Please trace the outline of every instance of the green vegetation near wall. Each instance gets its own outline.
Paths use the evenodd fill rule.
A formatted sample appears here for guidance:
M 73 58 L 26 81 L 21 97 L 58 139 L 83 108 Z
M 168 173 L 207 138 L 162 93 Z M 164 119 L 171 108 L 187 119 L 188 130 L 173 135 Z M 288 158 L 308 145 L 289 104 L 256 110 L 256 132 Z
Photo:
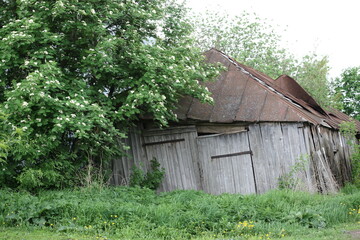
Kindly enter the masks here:
M 282 190 L 275 190 L 262 195 L 250 195 L 224 194 L 216 196 L 197 191 L 176 191 L 158 194 L 148 189 L 121 187 L 98 190 L 91 188 L 68 191 L 47 191 L 32 195 L 28 193 L 0 190 L 0 226 L 1 230 L 0 238 L 16 229 L 20 231 L 30 231 L 41 230 L 55 235 L 82 236 L 91 239 L 135 239 L 232 239 L 251 238 L 255 239 L 290 238 L 301 239 L 307 235 L 330 231 L 332 234 L 340 225 L 347 224 L 360 227 L 360 192 L 356 190 L 348 194 L 341 193 L 332 196 Z

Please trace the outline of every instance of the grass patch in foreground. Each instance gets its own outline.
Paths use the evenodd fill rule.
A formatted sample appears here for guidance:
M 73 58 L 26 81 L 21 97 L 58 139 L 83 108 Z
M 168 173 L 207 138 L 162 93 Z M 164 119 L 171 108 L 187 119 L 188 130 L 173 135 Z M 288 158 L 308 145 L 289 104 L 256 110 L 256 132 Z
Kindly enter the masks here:
M 94 237 L 77 234 L 71 233 L 60 233 L 47 228 L 41 228 L 37 229 L 35 228 L 31 229 L 27 228 L 0 228 L 0 240 L 50 240 L 48 239 L 55 240 L 96 240 L 102 239 L 96 236 Z
M 129 239 L 136 239 L 130 237 L 130 238 L 118 235 L 109 235 L 107 234 L 100 236 L 83 235 L 74 233 L 60 233 L 50 229 L 46 228 L 0 228 L 0 240 L 50 240 L 106 240 Z M 295 233 L 291 236 L 287 236 L 279 238 L 273 238 L 270 236 L 262 235 L 249 237 L 248 239 L 272 239 L 295 240 L 301 239 L 302 240 L 346 240 L 351 239 L 350 231 L 360 229 L 360 223 L 352 223 L 350 224 L 342 224 L 326 229 L 313 229 L 301 234 L 299 233 Z M 245 239 L 246 237 L 229 238 L 225 236 L 221 235 L 214 236 L 209 233 L 207 236 L 195 237 L 191 239 L 200 240 L 231 239 Z M 360 239 L 360 234 L 358 237 L 352 239 Z
M 198 191 L 176 191 L 159 194 L 147 189 L 120 187 L 110 187 L 101 191 L 94 189 L 86 189 L 55 191 L 46 191 L 33 195 L 23 192 L 0 190 L 0 226 L 3 230 L 0 236 L 4 239 L 16 239 L 16 231 L 21 239 L 34 239 L 31 234 L 37 234 L 36 239 L 79 239 L 146 239 L 274 239 L 278 238 L 297 239 L 325 239 L 336 236 L 342 240 L 342 233 L 338 226 L 348 224 L 360 227 L 360 210 L 360 191 L 353 191 L 347 194 L 341 193 L 334 195 L 324 195 L 282 190 L 274 190 L 262 195 L 251 195 L 225 194 L 214 196 Z

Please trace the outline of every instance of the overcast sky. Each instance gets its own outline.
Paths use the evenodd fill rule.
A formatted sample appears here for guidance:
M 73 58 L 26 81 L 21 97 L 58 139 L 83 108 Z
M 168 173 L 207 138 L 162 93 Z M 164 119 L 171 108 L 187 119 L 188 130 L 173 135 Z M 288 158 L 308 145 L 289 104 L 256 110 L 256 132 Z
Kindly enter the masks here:
M 342 70 L 349 67 L 360 66 L 360 0 L 303 0 L 299 1 L 283 0 L 188 0 L 188 7 L 192 8 L 196 12 L 202 12 L 207 9 L 224 11 L 231 15 L 235 15 L 240 12 L 244 11 L 256 13 L 260 18 L 270 20 L 283 37 L 284 41 L 283 47 L 287 47 L 291 52 L 300 57 L 314 50 L 319 55 L 325 55 L 329 56 L 330 74 L 332 78 L 339 76 Z M 283 29 L 287 29 L 285 33 Z

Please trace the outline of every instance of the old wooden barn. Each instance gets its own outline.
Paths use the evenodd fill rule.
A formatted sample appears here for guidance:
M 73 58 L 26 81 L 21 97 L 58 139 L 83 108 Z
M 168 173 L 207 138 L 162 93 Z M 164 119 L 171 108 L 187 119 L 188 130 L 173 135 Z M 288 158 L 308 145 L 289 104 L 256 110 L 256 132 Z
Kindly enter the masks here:
M 180 121 L 165 129 L 153 129 L 151 122 L 145 120 L 130 132 L 126 143 L 131 147 L 127 156 L 113 161 L 113 185 L 128 184 L 133 164 L 147 170 L 151 159 L 156 158 L 165 169 L 166 174 L 159 191 L 168 191 L 179 189 L 195 189 L 214 194 L 227 193 L 239 193 L 243 194 L 262 193 L 278 187 L 280 177 L 287 175 L 302 160 L 305 166 L 294 172 L 295 177 L 302 180 L 297 183 L 297 188 L 313 192 L 334 192 L 351 178 L 350 149 L 345 138 L 339 132 L 339 123 L 350 120 L 348 116 L 338 111 L 329 112 L 318 105 L 315 100 L 290 77 L 282 76 L 274 80 L 262 73 L 241 64 L 218 50 L 212 49 L 206 53 L 206 60 L 212 63 L 220 62 L 227 68 L 215 82 L 206 83 L 214 98 L 215 105 L 202 104 L 195 99 L 188 97 L 181 99 L 177 113 Z M 359 131 L 360 123 L 356 122 Z

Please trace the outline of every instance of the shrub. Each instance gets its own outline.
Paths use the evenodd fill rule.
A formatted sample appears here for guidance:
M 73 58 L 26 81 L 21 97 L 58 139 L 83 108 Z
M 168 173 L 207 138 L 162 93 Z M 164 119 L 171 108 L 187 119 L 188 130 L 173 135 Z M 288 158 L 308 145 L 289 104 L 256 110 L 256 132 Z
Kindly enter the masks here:
M 151 161 L 151 170 L 149 171 L 145 174 L 141 169 L 134 165 L 132 169 L 132 173 L 130 179 L 130 186 L 135 187 L 135 186 L 152 189 L 152 190 L 156 190 L 160 185 L 163 179 L 165 174 L 165 170 L 164 168 L 160 168 L 160 164 L 154 157 Z
M 305 232 L 312 228 L 330 227 L 340 223 L 356 222 L 360 220 L 360 191 L 348 195 L 340 194 L 331 196 L 284 190 L 275 190 L 262 195 L 251 195 L 243 196 L 235 194 L 224 194 L 215 196 L 196 191 L 186 191 L 182 190 L 158 194 L 148 188 L 109 187 L 99 191 L 95 188 L 87 188 L 71 191 L 67 190 L 59 191 L 42 191 L 34 195 L 27 192 L 20 192 L 0 190 L 0 225 L 8 227 L 14 226 L 43 227 L 62 232 L 75 232 L 93 235 L 116 235 L 115 239 L 179 239 L 206 238 L 215 235 L 219 238 L 246 238 L 270 235 L 271 238 Z
M 307 155 L 301 155 L 296 161 L 289 172 L 285 174 L 284 174 L 278 178 L 278 185 L 279 189 L 285 189 L 298 190 L 302 182 L 296 175 L 300 172 L 305 170 L 306 165 L 308 162 L 309 156 Z
M 356 143 L 356 139 L 355 137 L 357 133 L 357 129 L 354 121 L 350 121 L 348 122 L 342 122 L 340 125 L 340 130 L 343 135 L 347 138 L 347 142 L 350 146 L 352 149 L 351 159 L 352 163 L 352 182 L 356 187 L 360 188 L 360 145 Z

